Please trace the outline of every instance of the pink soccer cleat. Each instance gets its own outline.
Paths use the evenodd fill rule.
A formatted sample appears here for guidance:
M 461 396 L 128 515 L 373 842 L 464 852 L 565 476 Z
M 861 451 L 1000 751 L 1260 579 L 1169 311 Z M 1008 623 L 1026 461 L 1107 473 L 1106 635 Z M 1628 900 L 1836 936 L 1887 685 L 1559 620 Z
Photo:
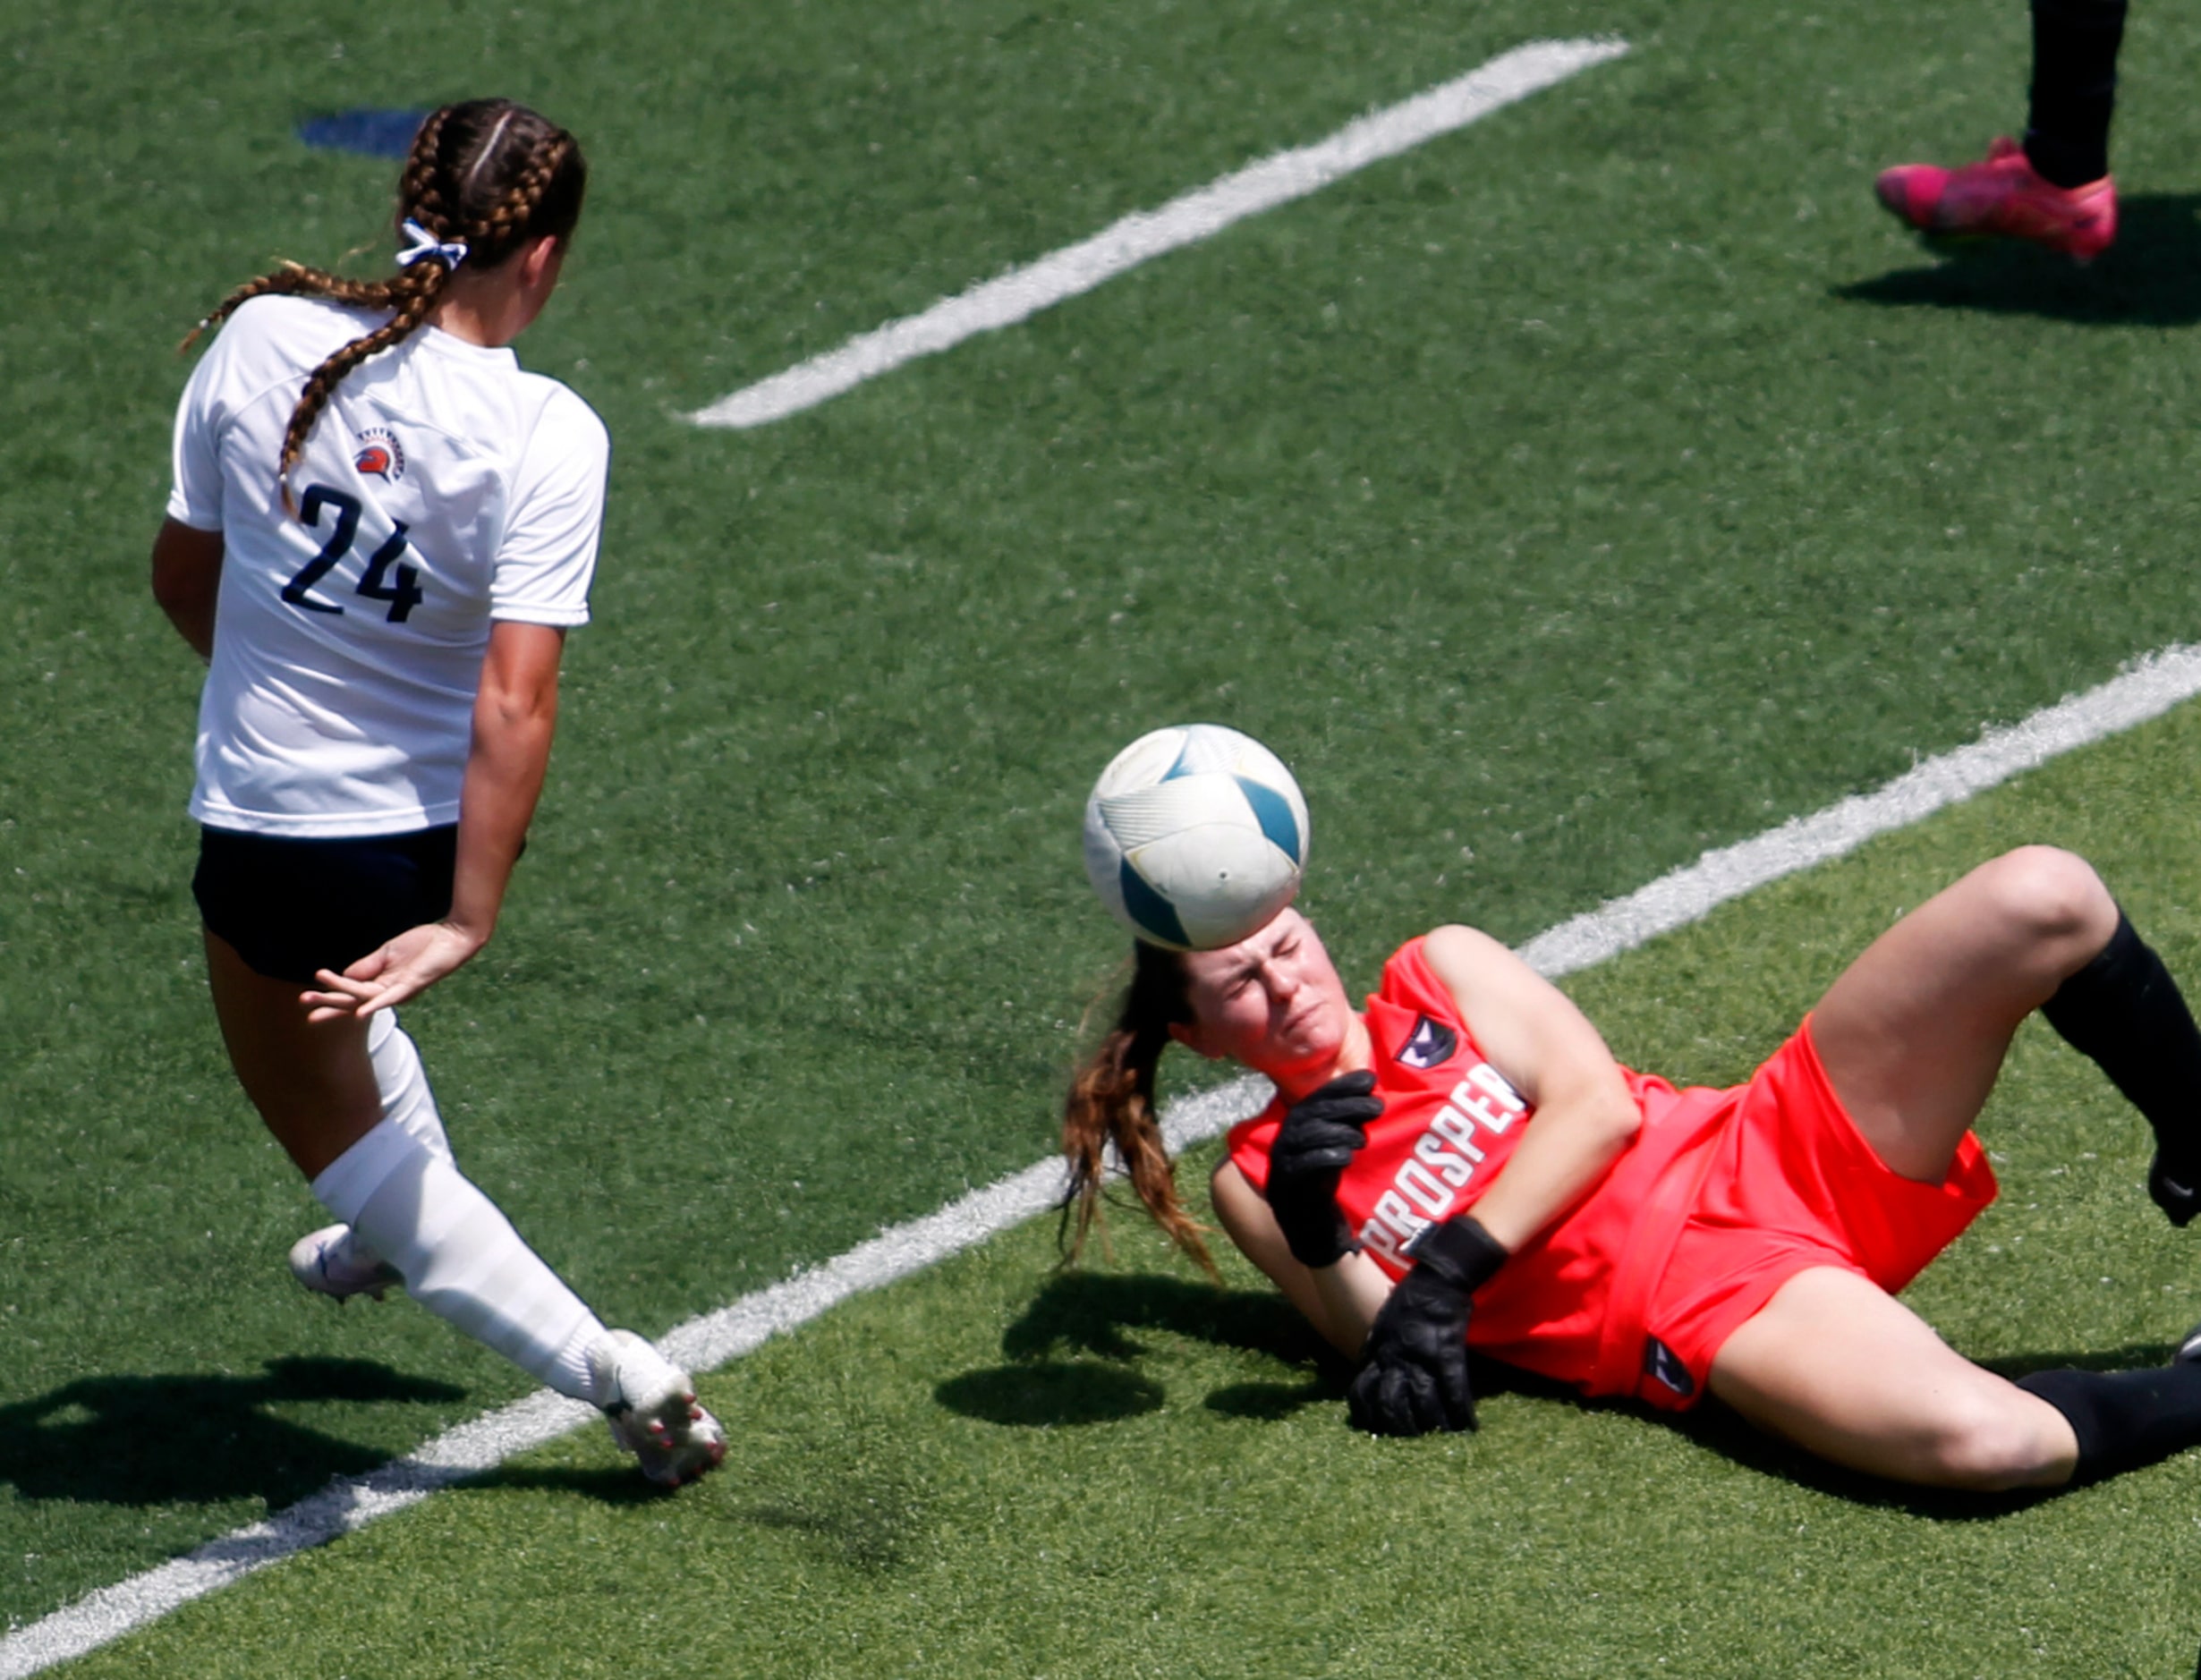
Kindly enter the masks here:
M 1994 140 L 1984 161 L 1952 169 L 1921 164 L 1899 165 L 1882 172 L 1874 184 L 1879 199 L 1893 215 L 1923 233 L 1947 238 L 2003 237 L 2027 240 L 2087 263 L 2113 242 L 2117 227 L 2117 201 L 2111 176 L 2071 189 L 2060 188 L 2036 174 L 2018 143 L 2004 136 Z

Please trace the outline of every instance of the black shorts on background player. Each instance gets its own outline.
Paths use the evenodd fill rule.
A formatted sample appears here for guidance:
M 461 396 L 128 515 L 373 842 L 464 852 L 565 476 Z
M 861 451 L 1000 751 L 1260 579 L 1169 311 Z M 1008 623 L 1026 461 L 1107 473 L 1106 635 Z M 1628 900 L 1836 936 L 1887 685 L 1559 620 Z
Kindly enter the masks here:
M 268 977 L 310 986 L 319 968 L 339 972 L 409 929 L 439 920 L 450 912 L 457 826 L 445 825 L 408 835 L 306 840 L 205 827 L 191 888 L 208 929 L 235 948 L 251 968 Z

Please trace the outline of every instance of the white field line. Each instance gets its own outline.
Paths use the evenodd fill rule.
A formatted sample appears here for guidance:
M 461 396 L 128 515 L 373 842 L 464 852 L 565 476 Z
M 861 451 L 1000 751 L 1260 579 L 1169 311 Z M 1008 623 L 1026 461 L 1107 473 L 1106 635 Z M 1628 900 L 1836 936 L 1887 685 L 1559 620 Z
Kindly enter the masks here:
M 1554 977 L 1593 965 L 1701 918 L 1718 905 L 1775 879 L 1843 855 L 1874 836 L 1908 825 L 2072 750 L 2137 725 L 2201 692 L 2201 648 L 2177 646 L 2144 658 L 2120 677 L 1916 768 L 1870 794 L 1855 796 L 1743 843 L 1707 853 L 1694 863 L 1547 931 L 1521 948 L 1542 972 Z M 293 1553 L 330 1540 L 565 1433 L 591 1418 L 591 1408 L 546 1390 L 445 1433 L 413 1454 L 362 1476 L 342 1478 L 273 1517 L 209 1542 L 186 1557 L 118 1583 L 0 1638 L 0 1680 L 13 1680 L 82 1654 Z M 1050 1158 L 913 1222 L 894 1227 L 833 1260 L 671 1330 L 660 1345 L 693 1370 L 710 1370 L 815 1318 L 839 1302 L 926 1268 L 1058 1203 L 1064 1184 L 1062 1164 Z M 1267 1100 L 1266 1082 L 1250 1075 L 1170 1107 L 1164 1130 L 1177 1150 L 1215 1136 Z
M 1542 933 L 1520 948 L 1522 956 L 1551 978 L 1591 966 L 1701 917 L 1716 905 L 1787 875 L 1840 856 L 1880 834 L 1902 827 L 2072 750 L 2146 722 L 2201 691 L 2201 646 L 2174 645 L 2137 660 L 2124 675 L 2005 727 L 1989 727 L 1975 743 L 1922 763 L 1870 794 L 1851 796 L 1811 817 L 1797 818 L 1751 840 L 1704 853 L 1696 862 Z
M 789 417 L 918 357 L 942 352 L 974 335 L 1010 326 L 1161 254 L 1203 239 L 1242 219 L 1306 196 L 1356 171 L 1457 130 L 1628 50 L 1620 40 L 1585 40 L 1530 42 L 1406 101 L 1361 117 L 1322 141 L 1274 154 L 1150 210 L 1130 214 L 1097 234 L 849 341 L 835 350 L 744 388 L 685 418 L 704 427 L 748 428 Z

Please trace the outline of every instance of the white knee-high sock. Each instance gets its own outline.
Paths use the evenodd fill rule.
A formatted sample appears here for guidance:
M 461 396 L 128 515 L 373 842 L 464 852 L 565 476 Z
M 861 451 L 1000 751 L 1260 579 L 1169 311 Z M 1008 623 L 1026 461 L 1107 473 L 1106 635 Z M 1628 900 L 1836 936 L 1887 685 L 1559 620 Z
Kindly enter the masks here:
M 606 1329 L 590 1309 L 523 1241 L 504 1214 L 451 1161 L 392 1118 L 385 1118 L 312 1182 L 316 1198 L 404 1277 L 409 1294 L 465 1334 L 508 1358 L 553 1388 L 575 1398 L 596 1400 L 587 1353 Z
M 452 1152 L 415 1044 L 401 1028 L 395 1010 L 383 1010 L 370 1018 L 368 1048 L 381 1099 L 384 1118 L 395 1121 L 438 1154 L 450 1159 Z

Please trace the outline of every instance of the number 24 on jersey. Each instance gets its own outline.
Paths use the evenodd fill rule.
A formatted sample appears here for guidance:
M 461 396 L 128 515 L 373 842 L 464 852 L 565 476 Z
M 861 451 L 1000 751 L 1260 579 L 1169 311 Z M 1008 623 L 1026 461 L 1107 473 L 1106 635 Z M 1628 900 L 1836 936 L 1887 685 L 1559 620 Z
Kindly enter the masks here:
M 297 572 L 280 591 L 283 601 L 308 611 L 342 615 L 345 607 L 315 598 L 310 591 L 348 556 L 357 537 L 362 505 L 355 496 L 319 483 L 307 488 L 300 506 L 300 517 L 306 526 L 319 528 L 324 513 L 333 510 L 335 522 L 319 554 Z M 399 562 L 408 545 L 406 524 L 396 521 L 393 532 L 370 556 L 353 591 L 358 597 L 387 603 L 387 622 L 403 624 L 423 598 L 417 567 Z

